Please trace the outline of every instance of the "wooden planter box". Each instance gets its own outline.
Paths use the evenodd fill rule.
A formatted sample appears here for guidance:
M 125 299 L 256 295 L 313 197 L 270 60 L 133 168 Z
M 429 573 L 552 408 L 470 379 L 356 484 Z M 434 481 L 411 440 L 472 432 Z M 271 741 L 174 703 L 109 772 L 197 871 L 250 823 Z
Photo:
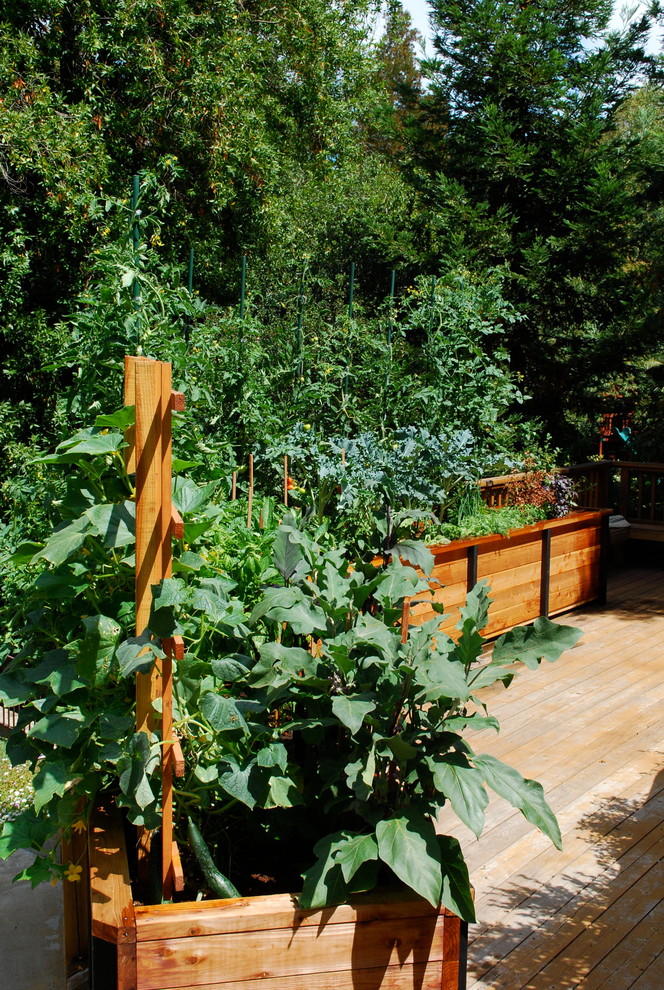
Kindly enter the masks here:
M 466 926 L 444 909 L 436 911 L 425 901 L 399 890 L 360 895 L 350 903 L 315 911 L 298 910 L 293 895 L 274 895 L 237 899 L 141 906 L 133 902 L 122 827 L 118 815 L 99 811 L 90 831 L 90 857 L 93 975 L 93 990 L 293 990 L 461 990 L 465 985 Z
M 508 536 L 491 535 L 455 541 L 443 546 L 431 547 L 435 562 L 431 577 L 443 586 L 433 584 L 435 601 L 443 604 L 450 616 L 441 625 L 450 635 L 459 620 L 459 608 L 464 604 L 467 592 L 483 577 L 489 582 L 492 602 L 484 635 L 494 636 L 539 616 L 554 616 L 589 602 L 605 600 L 609 545 L 608 522 L 612 509 L 574 512 L 563 518 L 544 521 L 510 532 Z M 436 615 L 430 604 L 413 599 L 411 606 L 411 622 L 418 625 Z

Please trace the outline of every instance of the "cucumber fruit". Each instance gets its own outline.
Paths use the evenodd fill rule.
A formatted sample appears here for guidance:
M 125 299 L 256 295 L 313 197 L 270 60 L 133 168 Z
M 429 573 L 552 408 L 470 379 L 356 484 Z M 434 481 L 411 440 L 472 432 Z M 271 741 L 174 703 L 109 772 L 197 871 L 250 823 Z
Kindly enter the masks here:
M 241 897 L 240 893 L 230 880 L 219 871 L 215 864 L 208 847 L 200 831 L 192 819 L 188 816 L 188 837 L 209 889 L 219 898 L 228 898 Z

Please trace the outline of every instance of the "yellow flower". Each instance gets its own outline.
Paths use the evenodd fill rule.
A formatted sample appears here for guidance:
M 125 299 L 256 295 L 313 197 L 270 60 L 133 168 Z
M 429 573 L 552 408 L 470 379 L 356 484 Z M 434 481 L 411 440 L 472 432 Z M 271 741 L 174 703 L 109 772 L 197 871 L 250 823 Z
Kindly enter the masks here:
M 67 879 L 72 882 L 76 882 L 80 880 L 82 871 L 82 866 L 74 863 L 69 863 L 66 869 L 64 874 Z
M 72 828 L 79 834 L 86 831 L 87 826 L 84 820 L 81 819 L 73 823 Z

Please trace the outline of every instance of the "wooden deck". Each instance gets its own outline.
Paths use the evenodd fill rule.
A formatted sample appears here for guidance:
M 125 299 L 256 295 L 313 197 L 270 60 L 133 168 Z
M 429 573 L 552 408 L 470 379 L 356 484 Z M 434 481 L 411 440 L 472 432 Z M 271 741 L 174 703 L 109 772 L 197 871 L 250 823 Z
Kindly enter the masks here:
M 488 751 L 516 766 L 524 775 L 541 781 L 562 828 L 564 845 L 562 854 L 503 801 L 494 799 L 487 810 L 487 830 L 479 842 L 462 826 L 451 827 L 464 846 L 476 892 L 478 924 L 470 929 L 468 990 L 564 990 L 570 988 L 617 990 L 664 990 L 664 570 L 628 570 L 611 575 L 607 608 L 586 608 L 560 619 L 585 630 L 581 642 L 554 665 L 544 664 L 536 673 L 524 669 L 507 692 L 501 687 L 487 692 L 490 710 L 502 723 L 501 735 L 478 734 L 471 742 L 477 752 Z

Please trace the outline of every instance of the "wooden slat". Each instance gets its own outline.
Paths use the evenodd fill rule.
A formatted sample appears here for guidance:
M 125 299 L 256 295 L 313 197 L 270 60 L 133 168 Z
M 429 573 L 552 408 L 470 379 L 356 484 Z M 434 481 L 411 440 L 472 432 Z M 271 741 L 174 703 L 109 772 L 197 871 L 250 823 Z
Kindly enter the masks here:
M 235 932 L 259 932 L 265 929 L 299 929 L 305 927 L 318 928 L 322 925 L 364 923 L 376 919 L 385 920 L 427 918 L 432 915 L 432 908 L 426 901 L 402 891 L 383 890 L 364 895 L 359 895 L 350 902 L 322 910 L 304 911 L 297 908 L 293 894 L 281 894 L 174 904 L 136 906 L 137 940 L 143 941 Z
M 99 807 L 95 812 L 91 821 L 90 834 L 90 889 L 92 920 L 92 935 L 117 944 L 125 944 L 136 940 L 136 928 L 124 833 L 120 816 L 114 808 Z
M 179 849 L 176 842 L 172 841 L 172 848 L 171 858 L 172 868 L 172 882 L 174 890 L 181 893 L 185 887 L 185 882 Z
M 352 959 L 354 970 L 383 968 L 408 962 L 442 961 L 443 947 L 443 923 L 437 924 L 435 914 L 427 918 L 367 921 L 359 927 L 354 924 L 334 924 L 323 927 L 304 926 L 297 928 L 264 930 L 254 934 L 247 932 L 140 943 L 137 967 L 137 990 L 161 990 L 165 988 L 193 986 L 214 982 L 252 981 L 322 972 L 331 973 L 348 970 L 348 960 Z
M 162 399 L 162 369 L 160 363 L 141 358 L 132 358 L 136 403 L 136 635 L 142 635 L 147 627 L 151 608 L 151 586 L 164 578 L 163 567 L 164 523 L 162 510 L 162 469 L 163 465 L 161 439 L 163 422 Z M 155 663 L 151 672 L 137 676 L 137 727 L 140 732 L 155 727 L 152 704 L 160 695 L 160 665 Z
M 332 990 L 404 990 L 441 990 L 441 961 L 432 961 L 427 964 L 407 964 L 374 969 L 336 971 L 332 973 L 319 972 L 302 975 L 291 975 L 285 984 L 283 977 L 237 982 L 217 983 L 185 987 L 180 990 Z M 452 990 L 458 990 L 459 984 L 458 974 Z
M 172 391 L 171 394 L 169 403 L 171 411 L 178 412 L 184 412 L 186 406 L 186 402 L 184 393 L 177 391 Z
M 664 900 L 664 823 L 664 683 L 660 675 L 664 662 L 664 583 L 661 572 L 642 575 L 633 572 L 611 578 L 608 609 L 577 613 L 572 621 L 587 633 L 581 643 L 553 665 L 524 673 L 507 692 L 493 688 L 484 693 L 490 711 L 501 719 L 501 735 L 473 748 L 490 752 L 543 783 L 547 798 L 557 813 L 564 836 L 561 854 L 504 802 L 492 801 L 487 809 L 487 831 L 479 842 L 466 843 L 463 826 L 447 827 L 449 820 L 442 818 L 440 826 L 463 840 L 477 895 L 476 904 L 480 923 L 471 938 L 469 990 L 538 990 L 577 986 L 582 990 L 624 990 L 628 987 L 664 987 L 664 958 L 654 936 Z
M 172 751 L 173 769 L 176 777 L 180 778 L 184 776 L 186 767 L 180 740 L 174 733 Z
M 171 508 L 170 531 L 173 538 L 181 540 L 184 538 L 184 522 L 180 514 L 177 510 L 174 505 L 171 504 Z

